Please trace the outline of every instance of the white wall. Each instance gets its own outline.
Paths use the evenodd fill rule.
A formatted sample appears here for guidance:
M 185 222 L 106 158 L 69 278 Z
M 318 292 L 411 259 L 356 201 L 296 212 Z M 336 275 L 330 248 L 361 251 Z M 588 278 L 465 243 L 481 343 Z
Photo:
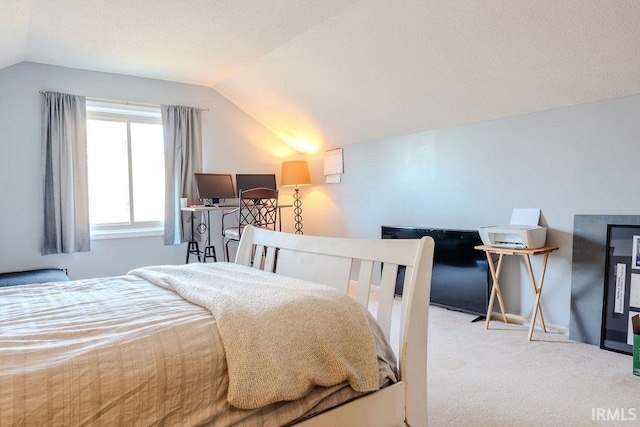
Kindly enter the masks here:
M 40 252 L 42 229 L 42 206 L 40 116 L 41 89 L 95 97 L 158 104 L 173 104 L 209 108 L 210 112 L 202 112 L 203 164 L 205 172 L 244 173 L 279 173 L 280 158 L 292 154 L 289 147 L 218 93 L 207 87 L 120 75 L 87 71 L 32 63 L 20 63 L 0 71 L 0 272 L 49 267 L 68 268 L 72 279 L 124 274 L 131 269 L 142 265 L 184 262 L 186 245 L 163 246 L 162 237 L 148 237 L 92 241 L 92 251 L 88 253 L 52 255 L 42 256 Z M 212 231 L 221 256 L 219 225 L 215 225 Z
M 640 181 L 640 95 L 622 98 L 413 135 L 346 146 L 344 150 L 345 173 L 341 184 L 315 186 L 303 189 L 305 229 L 306 233 L 375 238 L 380 236 L 380 225 L 398 225 L 468 229 L 475 229 L 482 226 L 508 224 L 513 207 L 540 207 L 548 230 L 547 243 L 561 248 L 550 256 L 542 299 L 545 321 L 560 326 L 569 327 L 573 216 L 577 214 L 639 214 L 640 200 L 635 191 Z M 509 311 L 527 316 L 531 314 L 533 297 L 526 273 L 517 260 L 509 259 L 502 283 Z M 322 179 L 321 157 L 312 160 L 316 183 Z M 534 258 L 534 272 L 539 272 L 540 260 Z
M 381 225 L 404 225 L 467 229 L 507 223 L 513 207 L 540 207 L 549 230 L 547 242 L 561 248 L 550 257 L 542 300 L 546 322 L 569 327 L 573 215 L 578 214 L 639 214 L 640 198 L 636 197 L 635 186 L 639 179 L 640 96 L 633 96 L 396 138 L 354 144 L 344 147 L 345 171 L 341 185 L 322 185 L 322 155 L 310 158 L 315 185 L 302 188 L 304 228 L 305 234 L 379 238 Z M 40 89 L 74 93 L 93 97 L 208 107 L 211 111 L 203 113 L 204 169 L 208 172 L 279 173 L 280 162 L 293 156 L 289 147 L 213 90 L 205 87 L 29 63 L 21 63 L 0 71 L 0 272 L 43 267 L 67 267 L 73 279 L 120 274 L 140 265 L 183 262 L 185 246 L 164 247 L 160 237 L 94 241 L 91 253 L 40 256 L 42 198 L 40 165 Z M 526 273 L 515 260 L 509 260 L 502 283 L 509 311 L 529 316 L 533 300 Z M 291 212 L 284 212 L 284 231 L 293 230 Z M 290 201 L 290 191 L 282 189 L 284 202 Z M 217 246 L 221 248 L 217 231 L 213 230 Z M 534 268 L 537 273 L 540 260 L 534 260 Z

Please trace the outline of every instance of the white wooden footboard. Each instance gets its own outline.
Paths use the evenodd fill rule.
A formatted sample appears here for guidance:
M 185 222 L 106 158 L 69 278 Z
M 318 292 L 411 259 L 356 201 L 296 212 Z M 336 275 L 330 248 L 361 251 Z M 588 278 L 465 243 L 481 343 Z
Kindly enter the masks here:
M 236 263 L 332 286 L 347 293 L 352 269 L 358 267 L 358 282 L 356 298 L 364 307 L 368 307 L 370 290 L 375 265 L 381 262 L 382 268 L 376 319 L 389 340 L 390 333 L 396 275 L 400 265 L 406 267 L 400 317 L 399 352 L 399 368 L 401 382 L 341 406 L 304 422 L 303 426 L 338 425 L 395 426 L 404 423 L 410 426 L 427 426 L 426 366 L 427 362 L 427 327 L 434 242 L 429 236 L 418 240 L 392 240 L 352 239 L 296 235 L 249 227 L 244 230 L 236 258 Z

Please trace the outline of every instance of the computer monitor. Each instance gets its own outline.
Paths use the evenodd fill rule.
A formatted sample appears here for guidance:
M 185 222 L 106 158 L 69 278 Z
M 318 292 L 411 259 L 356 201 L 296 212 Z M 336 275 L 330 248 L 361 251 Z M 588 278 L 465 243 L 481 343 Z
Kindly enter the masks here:
M 205 205 L 214 205 L 219 203 L 220 199 L 236 197 L 231 174 L 196 173 L 195 176 L 199 197 Z
M 236 178 L 237 196 L 239 197 L 241 191 L 253 188 L 267 188 L 275 190 L 277 189 L 276 182 L 276 178 L 275 174 L 236 174 Z

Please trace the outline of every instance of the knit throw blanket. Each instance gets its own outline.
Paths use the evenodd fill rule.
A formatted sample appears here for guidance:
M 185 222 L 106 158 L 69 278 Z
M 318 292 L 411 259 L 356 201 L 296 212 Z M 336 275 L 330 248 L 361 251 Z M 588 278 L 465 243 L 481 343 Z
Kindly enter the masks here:
M 356 392 L 378 391 L 378 367 L 374 340 L 364 308 L 349 296 L 331 287 L 278 275 L 231 263 L 195 264 L 179 266 L 156 266 L 137 269 L 129 272 L 158 286 L 175 291 L 188 301 L 208 309 L 216 319 L 225 350 L 229 375 L 228 403 L 242 409 L 255 409 L 275 402 L 299 399 L 316 386 L 332 386 L 346 381 Z

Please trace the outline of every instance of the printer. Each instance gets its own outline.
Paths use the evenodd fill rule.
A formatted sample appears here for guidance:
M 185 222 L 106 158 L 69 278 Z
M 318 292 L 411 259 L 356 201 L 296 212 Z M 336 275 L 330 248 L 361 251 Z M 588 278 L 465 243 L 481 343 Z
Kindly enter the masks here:
M 513 209 L 510 225 L 483 227 L 478 230 L 483 243 L 487 245 L 501 247 L 520 249 L 534 249 L 544 247 L 546 239 L 546 228 L 539 226 L 540 209 L 520 208 Z

